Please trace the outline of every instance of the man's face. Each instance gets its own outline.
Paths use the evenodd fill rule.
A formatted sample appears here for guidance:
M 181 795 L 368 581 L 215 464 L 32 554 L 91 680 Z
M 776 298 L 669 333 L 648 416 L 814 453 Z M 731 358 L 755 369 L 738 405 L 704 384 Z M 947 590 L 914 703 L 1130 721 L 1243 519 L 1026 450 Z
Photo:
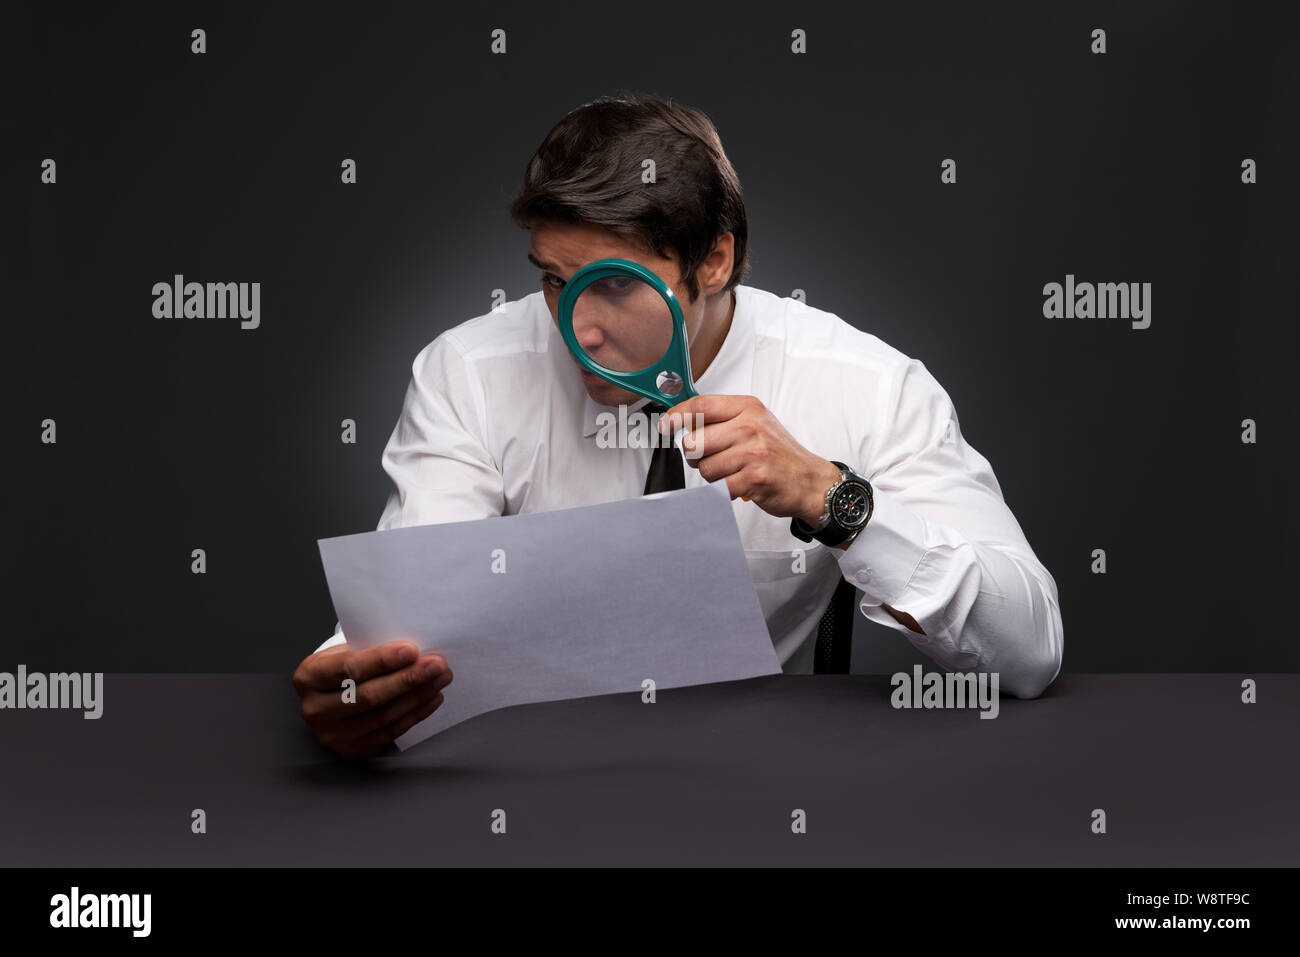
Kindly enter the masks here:
M 532 225 L 529 258 L 541 271 L 542 290 L 553 320 L 558 325 L 558 305 L 564 283 L 582 267 L 596 260 L 610 258 L 626 259 L 647 267 L 667 283 L 673 291 L 683 312 L 688 342 L 693 342 L 703 320 L 705 299 L 702 295 L 694 303 L 690 302 L 676 261 L 659 257 L 602 227 L 589 224 L 539 222 Z M 642 397 L 612 384 L 582 369 L 575 359 L 574 364 L 590 397 L 597 403 L 611 406 L 633 403 Z M 583 341 L 583 346 L 594 359 L 610 368 L 621 368 L 618 342 L 607 341 L 594 345 Z M 601 349 L 610 350 L 606 355 Z

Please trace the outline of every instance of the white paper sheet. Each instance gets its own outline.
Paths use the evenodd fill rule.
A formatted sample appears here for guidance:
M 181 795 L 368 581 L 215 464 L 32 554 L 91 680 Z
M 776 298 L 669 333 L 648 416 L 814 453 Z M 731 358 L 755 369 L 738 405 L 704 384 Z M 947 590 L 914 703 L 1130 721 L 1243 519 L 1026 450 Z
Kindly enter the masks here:
M 446 728 L 484 712 L 512 705 L 620 692 L 640 692 L 646 678 L 662 689 L 781 673 L 753 585 L 725 481 L 592 506 L 452 523 L 416 526 L 323 539 L 318 544 L 337 616 L 351 648 L 368 648 L 400 637 L 414 640 L 422 650 L 443 654 L 455 675 L 438 710 L 395 741 L 402 750 Z

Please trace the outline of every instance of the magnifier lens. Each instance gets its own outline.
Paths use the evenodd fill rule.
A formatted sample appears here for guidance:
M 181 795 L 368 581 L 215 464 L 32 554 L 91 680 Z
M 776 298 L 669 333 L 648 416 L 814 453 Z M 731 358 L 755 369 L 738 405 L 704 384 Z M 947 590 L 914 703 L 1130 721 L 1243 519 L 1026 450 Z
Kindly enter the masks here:
M 572 328 L 579 347 L 595 363 L 614 372 L 637 372 L 655 365 L 668 353 L 673 333 L 672 313 L 666 301 L 651 285 L 633 276 L 617 274 L 598 279 L 585 288 L 575 301 L 572 314 Z M 676 388 L 680 389 L 680 376 L 666 372 L 659 378 L 670 377 L 665 393 L 672 394 L 672 378 L 677 380 Z

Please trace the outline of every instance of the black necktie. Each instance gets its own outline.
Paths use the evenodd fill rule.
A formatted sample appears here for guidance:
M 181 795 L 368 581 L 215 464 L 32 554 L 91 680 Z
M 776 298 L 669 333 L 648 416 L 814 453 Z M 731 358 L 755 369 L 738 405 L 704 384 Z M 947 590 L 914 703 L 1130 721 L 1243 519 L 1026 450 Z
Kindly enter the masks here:
M 650 436 L 655 442 L 643 494 L 649 494 L 662 491 L 684 488 L 684 468 L 681 453 L 674 443 L 662 444 L 666 439 L 655 430 L 650 430 Z M 649 417 L 653 413 L 663 414 L 666 410 L 665 406 L 652 402 L 648 402 L 641 410 Z

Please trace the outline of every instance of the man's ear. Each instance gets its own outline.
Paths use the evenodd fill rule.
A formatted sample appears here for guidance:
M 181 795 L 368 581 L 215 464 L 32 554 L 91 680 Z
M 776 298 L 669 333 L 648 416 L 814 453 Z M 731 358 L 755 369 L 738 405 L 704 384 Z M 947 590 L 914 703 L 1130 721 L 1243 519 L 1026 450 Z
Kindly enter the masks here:
M 718 234 L 709 254 L 696 270 L 695 276 L 701 295 L 711 295 L 705 292 L 705 288 L 717 285 L 719 289 L 725 285 L 734 268 L 734 235 L 730 231 Z
M 735 267 L 735 242 L 733 233 L 729 231 L 723 233 L 715 240 L 714 251 L 723 258 L 719 265 L 719 278 L 724 286 Z

